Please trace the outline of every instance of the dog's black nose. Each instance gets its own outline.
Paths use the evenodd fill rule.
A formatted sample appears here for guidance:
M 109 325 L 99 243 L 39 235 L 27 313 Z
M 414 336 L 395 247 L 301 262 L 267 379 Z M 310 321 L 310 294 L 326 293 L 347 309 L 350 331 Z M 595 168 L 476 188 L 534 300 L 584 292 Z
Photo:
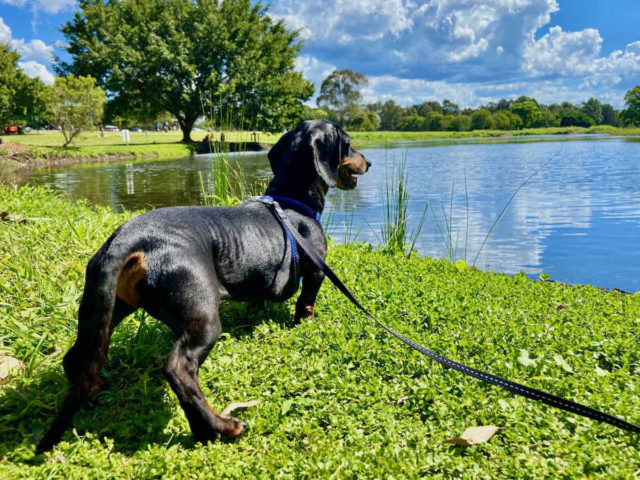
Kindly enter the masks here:
M 365 159 L 367 167 L 367 172 L 372 165 L 372 163 L 368 160 Z

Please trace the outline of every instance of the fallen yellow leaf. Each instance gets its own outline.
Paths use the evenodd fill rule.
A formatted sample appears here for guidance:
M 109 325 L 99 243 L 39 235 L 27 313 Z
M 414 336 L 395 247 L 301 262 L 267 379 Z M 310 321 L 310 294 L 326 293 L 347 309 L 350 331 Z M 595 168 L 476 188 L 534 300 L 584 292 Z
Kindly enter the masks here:
M 17 358 L 6 355 L 0 355 L 0 380 L 4 380 L 8 376 L 10 372 L 17 369 L 26 370 L 26 366 Z
M 487 442 L 501 427 L 490 426 L 480 426 L 467 428 L 460 436 L 445 440 L 442 442 L 463 446 L 469 446 Z

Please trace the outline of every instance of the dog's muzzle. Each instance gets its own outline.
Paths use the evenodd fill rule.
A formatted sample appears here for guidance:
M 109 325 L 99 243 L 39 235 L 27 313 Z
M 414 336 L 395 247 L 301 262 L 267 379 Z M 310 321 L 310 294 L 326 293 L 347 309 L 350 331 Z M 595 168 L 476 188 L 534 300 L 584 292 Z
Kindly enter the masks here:
M 338 174 L 337 187 L 344 190 L 349 190 L 354 189 L 357 185 L 357 177 L 354 175 L 361 175 L 367 172 L 371 164 L 360 152 L 353 151 L 351 155 L 342 159 L 338 167 Z

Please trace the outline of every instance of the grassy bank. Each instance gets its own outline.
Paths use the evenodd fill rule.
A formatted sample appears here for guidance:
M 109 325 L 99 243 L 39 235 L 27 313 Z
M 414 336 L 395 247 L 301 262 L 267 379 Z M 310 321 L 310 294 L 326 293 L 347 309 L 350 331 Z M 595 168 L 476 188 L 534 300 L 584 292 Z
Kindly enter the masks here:
M 104 137 L 95 132 L 82 134 L 70 147 L 62 148 L 64 138 L 60 132 L 33 132 L 28 134 L 2 137 L 3 142 L 17 145 L 27 150 L 33 157 L 32 161 L 40 165 L 49 163 L 59 165 L 67 163 L 90 162 L 135 158 L 155 158 L 162 159 L 183 157 L 190 154 L 189 147 L 180 143 L 181 132 L 131 132 L 131 139 L 129 145 L 123 144 L 121 132 L 106 132 Z M 532 135 L 600 134 L 621 135 L 640 135 L 640 128 L 619 128 L 608 126 L 597 126 L 589 128 L 573 127 L 541 128 L 509 131 L 491 130 L 477 130 L 466 132 L 407 132 L 395 131 L 349 132 L 357 149 L 382 145 L 388 142 L 440 139 L 447 140 L 482 137 L 502 137 Z M 225 133 L 225 140 L 233 142 L 246 142 L 251 140 L 250 132 L 233 131 Z M 281 134 L 260 133 L 259 142 L 275 143 Z M 193 141 L 202 140 L 207 132 L 192 132 Z M 0 161 L 8 156 L 6 146 L 0 146 Z M 216 133 L 214 139 L 219 139 Z
M 83 133 L 70 147 L 63 148 L 64 139 L 61 132 L 49 131 L 21 135 L 5 136 L 1 137 L 4 143 L 25 146 L 36 162 L 62 164 L 66 158 L 70 164 L 85 161 L 101 161 L 108 157 L 115 159 L 119 156 L 126 158 L 153 158 L 162 159 L 188 156 L 191 152 L 188 146 L 180 143 L 182 136 L 181 132 L 130 132 L 130 141 L 128 146 L 123 143 L 121 132 L 105 132 L 104 138 L 99 132 Z M 226 141 L 235 142 L 246 142 L 251 139 L 250 132 L 226 132 L 225 137 Z M 276 141 L 279 135 L 261 134 L 259 140 L 268 143 Z M 201 141 L 207 132 L 192 132 L 193 141 Z M 0 145 L 0 161 L 5 148 Z M 219 136 L 213 137 L 219 140 Z
M 416 140 L 455 139 L 493 137 L 526 136 L 535 135 L 558 135 L 581 134 L 602 134 L 632 136 L 640 136 L 640 128 L 622 128 L 603 125 L 586 128 L 582 127 L 560 127 L 536 128 L 506 131 L 502 130 L 478 130 L 457 132 L 449 131 L 426 131 L 422 132 L 386 131 L 362 132 L 349 132 L 356 146 L 367 146 L 383 144 L 389 142 L 409 141 Z
M 241 305 L 223 305 L 224 333 L 201 369 L 201 384 L 213 407 L 220 409 L 232 402 L 259 399 L 261 404 L 234 414 L 250 424 L 249 434 L 234 443 L 193 444 L 186 419 L 159 371 L 172 342 L 167 327 L 139 312 L 122 323 L 115 332 L 104 375 L 104 387 L 89 409 L 77 414 L 74 432 L 67 432 L 64 443 L 43 458 L 32 458 L 33 444 L 54 416 L 66 388 L 60 361 L 75 337 L 76 312 L 86 261 L 117 225 L 132 216 L 81 203 L 72 204 L 39 188 L 0 188 L 0 207 L 25 221 L 0 222 L 0 353 L 20 359 L 26 367 L 0 382 L 0 478 L 479 478 L 635 478 L 640 468 L 639 437 L 527 401 L 440 367 L 427 358 L 411 352 L 365 320 L 329 283 L 323 286 L 317 303 L 317 321 L 291 326 L 293 303 L 267 306 L 266 311 L 247 315 Z M 597 407 L 638 423 L 640 399 L 640 358 L 638 346 L 640 295 L 625 296 L 588 287 L 571 287 L 482 272 L 442 261 L 384 254 L 363 245 L 330 248 L 329 263 L 372 311 L 404 333 L 442 353 L 509 378 Z M 488 424 L 505 427 L 486 444 L 464 448 L 441 443 L 470 426 Z

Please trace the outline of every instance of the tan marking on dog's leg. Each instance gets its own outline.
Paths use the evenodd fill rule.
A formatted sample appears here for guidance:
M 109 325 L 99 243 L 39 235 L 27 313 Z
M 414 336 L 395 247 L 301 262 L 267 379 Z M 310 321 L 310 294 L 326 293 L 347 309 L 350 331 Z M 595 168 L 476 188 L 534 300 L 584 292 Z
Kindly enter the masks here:
M 148 272 L 147 265 L 147 259 L 144 252 L 138 251 L 132 253 L 125 259 L 118 278 L 116 290 L 116 296 L 124 302 L 133 307 L 137 307 L 140 300 L 140 295 L 136 288 L 139 281 L 146 277 Z
M 303 318 L 307 318 L 313 321 L 314 319 L 314 305 L 296 305 L 296 309 L 295 318 L 298 320 Z

